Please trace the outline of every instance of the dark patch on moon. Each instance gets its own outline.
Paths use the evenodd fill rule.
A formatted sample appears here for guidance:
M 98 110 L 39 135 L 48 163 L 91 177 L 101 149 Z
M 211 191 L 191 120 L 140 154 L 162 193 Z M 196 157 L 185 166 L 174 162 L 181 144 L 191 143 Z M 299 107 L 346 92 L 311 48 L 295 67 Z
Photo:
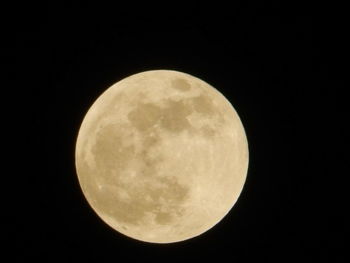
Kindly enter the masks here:
M 199 96 L 192 98 L 192 102 L 193 104 L 194 110 L 200 113 L 208 115 L 212 115 L 216 113 L 212 100 L 209 96 L 201 94 Z
M 172 218 L 170 213 L 160 212 L 159 211 L 156 215 L 155 221 L 159 224 L 161 225 L 165 225 L 169 223 L 170 221 L 171 223 Z
M 171 132 L 180 132 L 191 127 L 192 127 L 187 118 L 192 112 L 192 110 L 188 105 L 187 106 L 183 100 L 178 101 L 170 100 L 170 98 L 167 102 L 167 106 L 163 111 L 163 115 L 161 121 L 161 126 L 165 128 L 167 130 Z
M 95 159 L 96 167 L 99 171 L 99 173 L 102 173 L 104 178 L 108 178 L 110 175 L 110 171 L 114 169 L 124 169 L 135 154 L 135 149 L 134 145 L 126 146 L 128 147 L 123 146 L 123 140 L 131 140 L 131 137 L 128 138 L 127 134 L 123 128 L 111 124 L 104 127 L 100 130 L 96 136 L 96 142 L 91 151 Z
M 171 179 L 164 177 L 159 180 L 153 175 L 154 179 L 134 185 L 128 185 L 120 183 L 116 184 L 117 188 L 127 191 L 129 198 L 121 198 L 117 192 L 107 191 L 91 191 L 97 195 L 94 196 L 100 207 L 120 223 L 126 223 L 129 225 L 140 225 L 148 212 L 155 215 L 155 221 L 160 224 L 166 224 L 171 223 L 175 216 L 179 216 L 181 211 L 178 205 L 184 202 L 190 189 L 178 183 L 175 178 Z M 162 203 L 167 210 L 166 212 L 160 210 Z M 156 184 L 155 185 L 153 180 L 160 181 L 162 185 Z
M 174 79 L 171 84 L 171 87 L 180 91 L 187 91 L 191 89 L 191 85 L 184 79 L 178 78 L 176 79 Z
M 205 138 L 210 138 L 214 137 L 217 133 L 214 128 L 213 128 L 206 124 L 205 126 L 204 124 L 204 126 L 200 128 L 200 130 L 203 136 L 207 137 Z
M 139 103 L 136 108 L 129 113 L 128 116 L 129 121 L 140 131 L 142 132 L 150 128 L 155 125 L 158 120 L 160 119 L 162 115 L 162 111 L 159 107 L 152 103 Z
M 192 113 L 192 110 L 190 106 L 186 104 L 184 100 L 177 101 L 169 99 L 166 102 L 164 109 L 152 103 L 140 103 L 128 114 L 128 118 L 131 124 L 137 128 L 140 132 L 144 132 L 151 128 L 159 122 L 162 127 L 171 132 L 180 132 L 191 127 L 191 125 L 186 117 Z

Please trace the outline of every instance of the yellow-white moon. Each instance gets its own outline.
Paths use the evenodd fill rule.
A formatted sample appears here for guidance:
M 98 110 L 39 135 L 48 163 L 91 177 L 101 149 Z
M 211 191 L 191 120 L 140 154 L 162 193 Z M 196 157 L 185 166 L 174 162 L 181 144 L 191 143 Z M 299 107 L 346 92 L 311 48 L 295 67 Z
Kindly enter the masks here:
M 241 193 L 246 177 L 248 165 L 248 144 L 243 126 L 237 113 L 227 99 L 217 90 L 202 80 L 181 72 L 166 70 L 155 70 L 132 75 L 118 82 L 105 91 L 94 103 L 87 113 L 80 128 L 76 144 L 76 167 L 80 185 L 88 202 L 101 219 L 114 229 L 125 235 L 138 240 L 156 243 L 168 243 L 182 241 L 200 235 L 214 226 L 230 211 Z

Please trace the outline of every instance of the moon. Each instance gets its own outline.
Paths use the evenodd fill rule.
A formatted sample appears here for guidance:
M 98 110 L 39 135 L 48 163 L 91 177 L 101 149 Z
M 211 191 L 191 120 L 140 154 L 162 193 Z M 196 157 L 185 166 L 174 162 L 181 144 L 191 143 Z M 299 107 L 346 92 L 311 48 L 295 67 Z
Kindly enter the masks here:
M 231 104 L 219 91 L 200 79 L 185 73 L 169 70 L 154 70 L 131 75 L 108 88 L 93 104 L 83 119 L 76 142 L 75 161 L 78 178 L 82 191 L 91 207 L 102 220 L 119 233 L 140 241 L 155 243 L 173 243 L 193 238 L 211 229 L 226 216 L 236 202 L 245 183 L 248 166 L 248 145 L 244 128 L 237 113 Z

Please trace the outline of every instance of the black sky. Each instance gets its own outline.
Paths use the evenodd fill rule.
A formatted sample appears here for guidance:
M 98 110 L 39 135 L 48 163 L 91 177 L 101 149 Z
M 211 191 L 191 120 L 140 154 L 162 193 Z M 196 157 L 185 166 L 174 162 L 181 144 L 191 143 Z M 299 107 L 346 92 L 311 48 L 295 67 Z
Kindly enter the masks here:
M 345 161 L 336 147 L 343 143 L 339 126 L 340 92 L 344 84 L 340 76 L 346 71 L 342 67 L 343 29 L 341 25 L 341 15 L 325 7 L 322 12 L 306 6 L 283 6 L 278 1 L 268 2 L 261 1 L 250 6 L 237 2 L 225 6 L 214 3 L 185 4 L 165 2 L 161 5 L 118 4 L 107 6 L 89 2 L 29 7 L 37 11 L 24 14 L 15 31 L 16 77 L 30 83 L 20 88 L 25 107 L 24 124 L 28 131 L 23 139 L 28 146 L 22 155 L 29 156 L 26 176 L 19 172 L 23 187 L 20 201 L 22 214 L 15 217 L 11 231 L 16 251 L 13 257 L 20 259 L 36 258 L 40 262 L 49 262 L 54 259 L 66 260 L 75 259 L 99 262 L 135 262 L 141 260 L 160 262 L 213 260 L 218 261 L 247 262 L 259 260 L 263 262 L 318 262 L 323 259 L 332 262 L 344 262 L 345 212 L 340 181 L 344 175 L 343 166 Z M 234 105 L 245 127 L 249 143 L 250 161 L 247 182 L 236 206 L 216 227 L 199 237 L 186 242 L 169 245 L 154 245 L 137 242 L 116 233 L 102 222 L 89 207 L 80 190 L 74 168 L 74 150 L 76 138 L 81 121 L 91 104 L 110 85 L 131 74 L 150 69 L 171 69 L 186 72 L 203 79 L 221 91 Z

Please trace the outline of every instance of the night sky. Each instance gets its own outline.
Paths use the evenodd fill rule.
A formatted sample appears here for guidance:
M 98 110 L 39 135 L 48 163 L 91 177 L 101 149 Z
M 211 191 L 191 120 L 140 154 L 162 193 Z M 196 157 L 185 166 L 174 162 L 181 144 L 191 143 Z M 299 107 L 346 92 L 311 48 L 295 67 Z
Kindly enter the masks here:
M 117 4 L 108 6 L 86 2 L 79 4 L 51 4 L 47 6 L 29 6 L 21 10 L 15 32 L 16 78 L 24 81 L 19 90 L 25 115 L 22 125 L 27 131 L 23 137 L 25 162 L 18 169 L 17 182 L 21 182 L 17 201 L 22 207 L 12 222 L 9 238 L 14 238 L 15 260 L 36 259 L 36 262 L 51 262 L 56 259 L 98 262 L 135 262 L 139 261 L 166 262 L 203 262 L 203 260 L 235 262 L 321 262 L 345 262 L 345 199 L 342 181 L 345 175 L 345 159 L 337 148 L 343 145 L 339 114 L 342 105 L 339 94 L 344 85 L 341 75 L 345 72 L 343 64 L 344 31 L 342 27 L 342 16 L 325 6 L 322 12 L 306 6 L 283 6 L 276 1 L 249 5 L 237 2 L 225 6 L 214 3 L 183 4 L 165 1 L 160 5 Z M 128 75 L 151 69 L 171 69 L 185 72 L 203 79 L 223 93 L 236 109 L 245 128 L 249 144 L 250 160 L 247 180 L 238 202 L 227 216 L 211 230 L 196 238 L 183 242 L 165 245 L 143 243 L 118 234 L 103 222 L 88 205 L 80 189 L 74 166 L 75 143 L 80 124 L 89 107 L 105 89 Z

